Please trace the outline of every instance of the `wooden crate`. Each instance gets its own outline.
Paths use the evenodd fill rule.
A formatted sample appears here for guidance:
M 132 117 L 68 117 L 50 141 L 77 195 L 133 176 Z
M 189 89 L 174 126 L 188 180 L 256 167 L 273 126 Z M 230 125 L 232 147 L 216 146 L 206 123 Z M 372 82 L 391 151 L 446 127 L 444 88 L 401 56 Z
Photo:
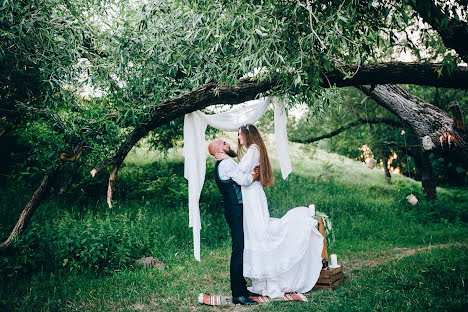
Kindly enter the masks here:
M 316 284 L 313 289 L 326 289 L 333 290 L 337 288 L 343 281 L 344 277 L 343 270 L 343 266 L 336 268 L 333 269 L 328 267 L 324 269 L 321 270 L 320 276 Z
M 326 242 L 326 238 L 323 218 L 319 216 L 318 221 L 318 231 L 322 234 L 323 238 L 322 260 L 323 266 L 327 266 L 327 267 L 321 270 L 320 276 L 316 284 L 312 289 L 329 289 L 334 290 L 342 283 L 344 278 L 343 267 L 341 266 L 337 268 L 332 268 L 328 267 L 328 255 Z

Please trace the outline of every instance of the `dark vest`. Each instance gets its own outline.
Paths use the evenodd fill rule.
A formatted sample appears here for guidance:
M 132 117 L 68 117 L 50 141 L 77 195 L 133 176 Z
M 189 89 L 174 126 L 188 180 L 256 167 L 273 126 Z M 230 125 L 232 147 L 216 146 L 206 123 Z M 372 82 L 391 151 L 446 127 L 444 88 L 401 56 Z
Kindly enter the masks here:
M 222 180 L 219 176 L 219 172 L 218 168 L 221 161 L 217 161 L 214 169 L 215 171 L 215 180 L 218 188 L 221 192 L 225 207 L 238 204 L 242 204 L 242 198 L 241 187 L 231 179 L 227 180 Z

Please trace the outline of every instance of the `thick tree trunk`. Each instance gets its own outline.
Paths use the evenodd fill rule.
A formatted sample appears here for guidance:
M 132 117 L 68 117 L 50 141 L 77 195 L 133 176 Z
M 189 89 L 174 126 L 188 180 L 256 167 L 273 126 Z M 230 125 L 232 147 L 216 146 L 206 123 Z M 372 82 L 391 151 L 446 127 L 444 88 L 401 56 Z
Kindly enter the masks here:
M 7 239 L 1 244 L 0 243 L 0 248 L 3 249 L 9 247 L 16 237 L 20 235 L 27 226 L 29 221 L 33 214 L 35 210 L 40 204 L 44 198 L 48 193 L 51 187 L 54 180 L 58 173 L 58 168 L 54 167 L 48 171 L 42 180 L 31 199 L 22 212 L 14 228 Z
M 432 163 L 429 157 L 430 153 L 422 149 L 419 153 L 416 152 L 411 154 L 415 162 L 415 163 L 421 174 L 421 178 L 423 190 L 426 196 L 426 200 L 437 200 L 436 191 L 436 181 L 434 176 L 433 171 Z
M 430 159 L 430 153 L 426 151 L 422 151 L 422 165 L 421 170 L 422 168 L 421 174 L 422 186 L 428 200 L 433 200 L 437 199 L 436 192 L 436 180 L 433 171 L 432 163 Z
M 434 144 L 432 151 L 446 157 L 454 163 L 468 170 L 468 138 L 465 132 L 456 128 L 454 124 L 454 120 L 443 111 L 437 107 L 424 101 L 410 93 L 400 86 L 396 85 L 378 85 L 374 88 L 369 85 L 364 85 L 359 87 L 364 93 L 370 96 L 379 104 L 390 111 L 411 127 L 414 132 L 421 138 L 425 136 L 429 136 Z

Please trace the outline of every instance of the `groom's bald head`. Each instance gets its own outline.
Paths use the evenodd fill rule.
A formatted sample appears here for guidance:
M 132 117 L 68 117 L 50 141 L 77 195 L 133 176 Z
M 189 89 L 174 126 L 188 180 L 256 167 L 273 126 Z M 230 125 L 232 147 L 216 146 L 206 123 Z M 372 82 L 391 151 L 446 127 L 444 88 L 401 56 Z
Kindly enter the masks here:
M 222 148 L 224 141 L 218 138 L 210 142 L 208 148 L 209 153 L 214 156 L 216 152 L 220 152 L 222 151 L 221 147 Z
M 229 156 L 231 157 L 235 157 L 237 156 L 236 152 L 232 150 L 229 143 L 228 143 L 224 140 L 218 138 L 212 141 L 211 141 L 208 147 L 208 150 L 210 154 L 214 156 L 217 152 L 225 153 Z

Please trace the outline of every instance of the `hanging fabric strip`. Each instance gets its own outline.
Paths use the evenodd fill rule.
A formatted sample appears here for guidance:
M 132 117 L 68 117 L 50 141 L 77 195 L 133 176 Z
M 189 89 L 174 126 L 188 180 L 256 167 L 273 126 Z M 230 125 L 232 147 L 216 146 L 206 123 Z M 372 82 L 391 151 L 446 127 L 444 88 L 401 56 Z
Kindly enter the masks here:
M 257 100 L 249 101 L 245 107 L 233 109 L 229 111 L 212 115 L 207 115 L 199 111 L 184 115 L 184 141 L 183 154 L 185 159 L 184 176 L 188 181 L 189 201 L 189 226 L 193 228 L 194 248 L 194 256 L 197 261 L 200 261 L 200 235 L 201 225 L 199 207 L 199 201 L 204 182 L 206 167 L 206 150 L 205 133 L 207 125 L 223 131 L 237 131 L 243 124 L 253 124 L 261 118 L 267 109 L 270 103 L 270 97 Z M 283 178 L 285 179 L 291 171 L 291 167 L 288 149 L 288 144 L 286 128 L 287 118 L 285 111 L 284 101 L 274 98 L 275 120 L 275 132 L 278 154 Z
M 285 110 L 285 103 L 284 99 L 280 98 L 275 98 L 274 105 L 274 121 L 276 142 L 277 152 L 283 179 L 286 179 L 292 170 L 289 154 L 288 143 L 287 131 L 286 127 L 287 123 L 287 116 Z

